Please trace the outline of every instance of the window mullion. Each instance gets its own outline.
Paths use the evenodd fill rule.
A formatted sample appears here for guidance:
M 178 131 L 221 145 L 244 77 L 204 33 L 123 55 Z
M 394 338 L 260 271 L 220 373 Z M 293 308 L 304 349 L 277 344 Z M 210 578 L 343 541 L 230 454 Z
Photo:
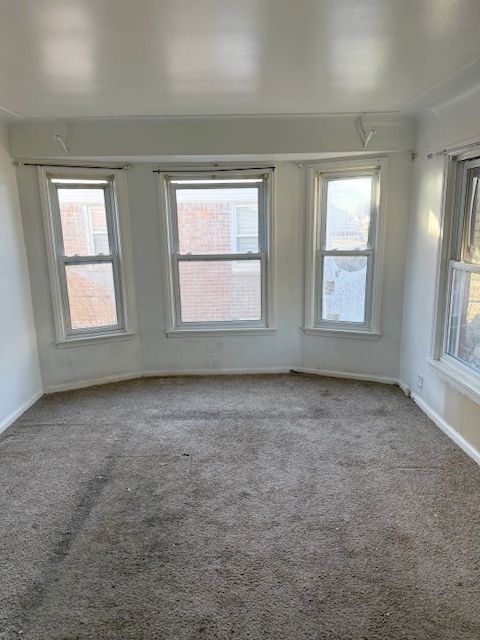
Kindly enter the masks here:
M 191 262 L 216 261 L 244 261 L 261 260 L 266 255 L 265 252 L 259 252 L 255 253 L 239 253 L 217 254 L 173 254 L 174 259 L 178 261 Z
M 452 269 L 459 270 L 467 272 L 476 273 L 480 273 L 480 264 L 469 263 L 460 261 L 451 260 L 449 263 Z
M 65 264 L 85 264 L 108 263 L 113 263 L 117 256 L 116 254 L 110 254 L 106 255 L 100 254 L 99 255 L 85 256 L 69 256 L 61 255 L 57 257 L 62 260 L 63 260 Z
M 369 248 L 364 250 L 332 250 L 320 249 L 319 252 L 322 256 L 343 257 L 349 257 L 364 256 L 368 257 L 374 253 L 374 248 Z

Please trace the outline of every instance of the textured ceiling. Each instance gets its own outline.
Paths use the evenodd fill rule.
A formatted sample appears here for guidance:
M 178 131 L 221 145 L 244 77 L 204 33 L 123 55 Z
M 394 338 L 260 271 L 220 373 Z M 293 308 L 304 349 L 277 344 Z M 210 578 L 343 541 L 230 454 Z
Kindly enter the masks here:
M 480 2 L 476 0 L 62 0 L 1 0 L 0 5 L 0 103 L 5 116 L 54 118 L 104 116 L 188 115 L 369 112 L 410 110 L 457 89 L 463 80 L 479 81 L 480 31 Z

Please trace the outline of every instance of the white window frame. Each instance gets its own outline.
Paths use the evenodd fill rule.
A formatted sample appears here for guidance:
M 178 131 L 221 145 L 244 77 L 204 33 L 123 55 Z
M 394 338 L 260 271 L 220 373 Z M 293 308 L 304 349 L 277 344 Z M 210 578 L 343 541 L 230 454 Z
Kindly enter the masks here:
M 480 374 L 447 352 L 448 329 L 451 298 L 452 270 L 456 269 L 479 272 L 479 268 L 464 261 L 461 255 L 465 230 L 465 215 L 467 191 L 467 172 L 473 165 L 480 166 L 480 142 L 468 144 L 462 147 L 445 151 L 444 174 L 440 229 L 440 252 L 437 267 L 437 281 L 434 316 L 434 327 L 431 352 L 428 362 L 440 377 L 474 401 L 480 404 Z
M 135 332 L 134 293 L 131 243 L 125 178 L 122 170 L 40 166 L 37 170 L 39 182 L 51 292 L 56 345 L 60 347 L 73 346 L 95 342 L 129 338 L 133 337 Z M 52 179 L 91 180 L 106 180 L 105 192 L 107 227 L 111 253 L 105 256 L 101 254 L 89 256 L 64 256 L 60 214 L 58 206 L 58 199 Z M 105 262 L 112 264 L 116 300 L 117 324 L 113 326 L 73 329 L 71 325 L 65 273 L 65 267 L 70 264 L 91 264 Z M 78 186 L 73 182 L 70 186 Z
M 306 335 L 317 335 L 371 339 L 378 339 L 381 335 L 381 299 L 386 219 L 386 193 L 388 158 L 384 157 L 358 160 L 345 160 L 334 162 L 316 163 L 309 166 L 307 177 L 308 185 L 307 208 L 305 287 L 305 317 L 303 330 Z M 326 208 L 327 184 L 330 179 L 368 176 L 373 178 L 372 190 L 373 194 L 368 247 L 364 250 L 345 251 L 324 249 L 326 221 Z M 321 320 L 322 280 L 322 270 L 323 258 L 328 255 L 339 256 L 347 255 L 356 256 L 365 255 L 368 259 L 365 305 L 365 321 L 361 323 Z
M 159 172 L 159 193 L 164 224 L 165 250 L 164 270 L 166 274 L 167 318 L 167 328 L 166 333 L 168 337 L 223 335 L 259 335 L 275 331 L 274 286 L 274 171 L 270 168 L 255 170 L 242 169 L 217 171 L 213 168 L 201 168 L 193 171 L 185 171 Z M 175 189 L 186 185 L 175 185 L 174 181 L 181 180 L 223 180 L 217 187 L 240 187 L 234 180 L 245 179 L 262 179 L 259 185 L 259 251 L 255 253 L 198 254 L 180 254 L 178 250 L 178 234 Z M 238 265 L 242 262 L 254 260 L 260 261 L 261 275 L 261 316 L 260 320 L 189 322 L 181 322 L 179 274 L 179 261 L 233 261 Z M 204 184 L 197 188 L 205 188 Z

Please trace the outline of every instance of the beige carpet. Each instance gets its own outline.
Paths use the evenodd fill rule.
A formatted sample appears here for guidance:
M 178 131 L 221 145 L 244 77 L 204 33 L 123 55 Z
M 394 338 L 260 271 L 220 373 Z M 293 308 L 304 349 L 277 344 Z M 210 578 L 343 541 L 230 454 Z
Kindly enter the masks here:
M 208 640 L 324 640 L 472 640 L 480 638 L 480 470 L 395 387 L 301 375 L 152 379 L 112 385 L 45 397 L 0 437 L 0 638 L 43 640 L 117 639 Z

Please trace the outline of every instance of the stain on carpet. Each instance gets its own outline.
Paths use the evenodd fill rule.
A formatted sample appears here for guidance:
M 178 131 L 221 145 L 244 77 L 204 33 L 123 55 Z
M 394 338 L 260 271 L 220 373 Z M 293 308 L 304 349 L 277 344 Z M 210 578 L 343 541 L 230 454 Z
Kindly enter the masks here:
M 0 437 L 0 638 L 43 640 L 231 640 L 472 640 L 480 638 L 480 470 L 394 386 L 294 374 L 282 375 L 147 379 L 46 396 Z

